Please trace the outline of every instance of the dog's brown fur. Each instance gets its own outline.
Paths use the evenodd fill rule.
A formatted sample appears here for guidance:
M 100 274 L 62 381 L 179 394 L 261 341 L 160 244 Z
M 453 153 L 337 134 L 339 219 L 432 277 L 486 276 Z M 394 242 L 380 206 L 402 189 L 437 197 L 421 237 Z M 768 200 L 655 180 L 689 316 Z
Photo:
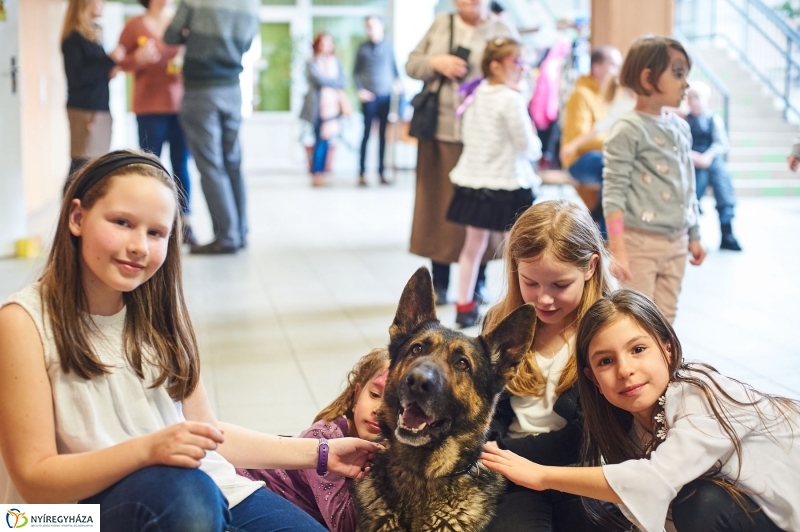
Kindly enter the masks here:
M 476 532 L 484 530 L 493 516 L 497 501 L 505 486 L 505 479 L 483 467 L 478 460 L 499 394 L 531 343 L 535 310 L 529 304 L 517 309 L 493 330 L 475 339 L 442 326 L 436 318 L 431 278 L 426 268 L 420 268 L 405 286 L 390 333 L 391 364 L 379 418 L 385 450 L 377 455 L 367 477 L 355 485 L 359 532 L 421 532 L 425 531 Z

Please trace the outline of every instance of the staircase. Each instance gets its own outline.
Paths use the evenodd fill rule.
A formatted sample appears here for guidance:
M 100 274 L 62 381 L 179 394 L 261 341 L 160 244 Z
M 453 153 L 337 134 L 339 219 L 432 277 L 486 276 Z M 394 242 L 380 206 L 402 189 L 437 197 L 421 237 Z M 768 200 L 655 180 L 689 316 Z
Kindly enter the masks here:
M 777 196 L 800 195 L 800 174 L 789 171 L 786 159 L 793 143 L 800 135 L 800 128 L 784 121 L 782 114 L 773 104 L 773 98 L 764 91 L 763 84 L 747 71 L 736 58 L 729 55 L 727 50 L 708 43 L 694 43 L 693 50 L 724 83 L 730 92 L 729 134 L 731 142 L 731 150 L 727 159 L 737 196 Z

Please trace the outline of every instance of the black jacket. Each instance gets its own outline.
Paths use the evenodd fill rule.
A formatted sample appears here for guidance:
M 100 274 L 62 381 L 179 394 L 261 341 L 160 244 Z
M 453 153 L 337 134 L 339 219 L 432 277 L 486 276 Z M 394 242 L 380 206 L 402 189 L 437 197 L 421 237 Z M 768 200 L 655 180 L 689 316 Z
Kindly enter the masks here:
M 543 465 L 564 466 L 577 463 L 579 459 L 583 429 L 583 417 L 576 384 L 559 396 L 554 405 L 554 411 L 567 421 L 566 427 L 556 431 L 518 438 L 511 438 L 507 436 L 509 426 L 514 421 L 514 413 L 510 404 L 510 394 L 503 392 L 497 406 L 490 428 L 489 441 L 496 441 L 501 448 L 507 449 L 527 459 Z
M 68 90 L 67 107 L 77 109 L 96 111 L 109 111 L 109 74 L 115 65 L 112 59 L 108 56 L 100 43 L 90 41 L 74 30 L 66 37 L 61 46 L 64 59 L 64 64 Z

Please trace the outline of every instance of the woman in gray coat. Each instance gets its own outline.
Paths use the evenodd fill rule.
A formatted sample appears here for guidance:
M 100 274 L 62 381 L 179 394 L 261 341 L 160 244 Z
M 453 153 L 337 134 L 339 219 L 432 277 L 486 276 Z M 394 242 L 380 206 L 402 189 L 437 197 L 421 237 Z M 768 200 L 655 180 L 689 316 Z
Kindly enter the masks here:
M 491 13 L 489 0 L 454 0 L 457 11 L 454 15 L 439 14 L 424 37 L 411 54 L 406 65 L 407 75 L 425 82 L 425 90 L 437 90 L 441 79 L 443 84 L 439 93 L 439 113 L 435 140 L 419 140 L 416 174 L 416 193 L 410 247 L 411 252 L 431 259 L 433 282 L 438 305 L 445 303 L 451 263 L 457 262 L 465 236 L 465 226 L 446 221 L 446 213 L 454 191 L 449 176 L 461 154 L 462 146 L 456 110 L 460 103 L 457 92 L 460 83 L 481 75 L 480 63 L 488 40 L 502 37 L 520 38 L 518 32 L 504 20 Z M 490 243 L 484 261 L 491 259 L 498 247 L 502 235 L 498 234 Z M 460 46 L 470 51 L 466 61 L 452 53 Z M 453 31 L 452 37 L 453 49 L 448 49 L 451 41 L 451 15 Z M 476 298 L 481 291 L 476 288 Z

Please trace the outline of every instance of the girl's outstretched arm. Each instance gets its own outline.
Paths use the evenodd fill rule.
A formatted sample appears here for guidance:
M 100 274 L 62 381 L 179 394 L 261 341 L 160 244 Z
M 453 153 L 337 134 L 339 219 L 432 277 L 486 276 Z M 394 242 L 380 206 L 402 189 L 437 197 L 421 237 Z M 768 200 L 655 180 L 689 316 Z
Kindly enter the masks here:
M 225 441 L 217 450 L 236 467 L 251 469 L 317 469 L 319 440 L 311 438 L 298 438 L 274 436 L 231 424 L 219 422 L 214 415 L 202 379 L 193 394 L 183 401 L 183 412 L 187 420 L 209 423 L 220 428 L 225 433 Z M 350 478 L 361 478 L 368 469 L 369 462 L 373 459 L 375 452 L 381 449 L 380 445 L 356 438 L 339 438 L 328 442 L 329 447 L 328 470 L 339 475 Z
M 574 467 L 542 466 L 519 456 L 510 451 L 501 450 L 495 443 L 491 442 L 486 445 L 480 459 L 486 467 L 501 474 L 516 484 L 533 490 L 540 491 L 551 489 L 577 495 L 614 503 L 621 503 L 621 500 L 608 483 L 604 475 L 601 467 Z
M 159 463 L 184 467 L 197 467 L 205 449 L 213 449 L 223 437 L 214 427 L 201 423 L 184 423 L 98 451 L 58 455 L 52 392 L 45 364 L 41 339 L 30 315 L 19 305 L 12 304 L 0 309 L 0 452 L 15 488 L 28 503 L 71 503 L 94 495 L 141 468 Z

